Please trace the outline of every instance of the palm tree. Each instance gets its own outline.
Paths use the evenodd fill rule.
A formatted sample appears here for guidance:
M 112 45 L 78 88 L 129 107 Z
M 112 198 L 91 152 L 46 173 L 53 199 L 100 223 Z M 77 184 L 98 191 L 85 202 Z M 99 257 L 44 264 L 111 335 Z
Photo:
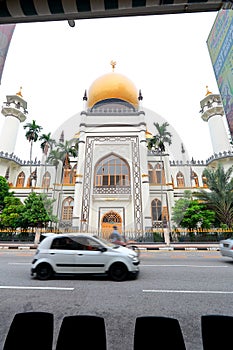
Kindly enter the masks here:
M 162 155 L 165 151 L 165 144 L 171 145 L 172 141 L 171 142 L 172 135 L 168 130 L 167 132 L 167 127 L 170 125 L 166 122 L 165 122 L 161 125 L 160 126 L 157 122 L 153 124 L 156 128 L 157 132 L 156 136 L 155 134 L 150 140 L 149 138 L 148 144 L 147 146 L 149 150 L 154 150 L 160 154 L 161 172 L 161 220 L 162 220 L 166 219 L 162 217 L 163 209 L 163 170 L 162 159 Z
M 69 163 L 70 156 L 75 157 L 77 156 L 78 150 L 78 142 L 77 142 L 73 145 L 74 140 L 67 141 L 67 139 L 64 143 L 62 142 L 56 144 L 57 149 L 56 150 L 52 150 L 49 155 L 47 161 L 52 161 L 53 165 L 55 165 L 56 169 L 55 182 L 56 183 L 57 176 L 57 172 L 59 163 L 63 164 L 62 165 L 61 184 L 62 182 L 61 189 L 61 194 L 63 190 L 63 167 L 67 161 L 68 165 Z M 57 207 L 57 215 L 58 217 L 59 205 L 59 200 L 58 198 Z M 54 192 L 53 199 L 55 196 L 55 183 L 54 186 Z
M 22 127 L 24 127 L 24 129 L 27 129 L 25 136 L 26 138 L 30 143 L 30 177 L 31 178 L 32 171 L 31 167 L 32 159 L 32 150 L 34 142 L 36 142 L 38 139 L 39 134 L 43 128 L 41 126 L 37 125 L 35 120 L 33 120 L 32 123 L 28 123 Z M 30 183 L 31 183 L 31 179 L 30 179 Z
M 55 166 L 55 174 L 54 189 L 55 191 L 55 184 L 57 180 L 57 172 L 59 163 L 62 163 L 63 161 L 62 155 L 60 151 L 57 149 L 53 149 L 55 150 L 51 150 L 47 159 L 46 162 Z
M 53 146 L 56 142 L 55 140 L 51 138 L 51 132 L 47 133 L 49 134 L 42 134 L 39 138 L 42 142 L 40 146 L 44 155 L 45 154 L 46 158 L 47 157 L 48 151 L 53 148 Z
M 170 125 L 166 122 L 165 122 L 161 125 L 158 124 L 160 123 L 154 123 L 154 127 L 155 126 L 157 130 L 157 134 L 152 137 L 148 142 L 148 148 L 149 150 L 153 150 L 153 149 L 160 152 L 160 153 L 164 153 L 165 151 L 165 144 L 171 145 L 172 141 L 171 140 L 172 135 L 168 130 L 167 132 L 167 127 Z
M 55 140 L 51 138 L 51 132 L 47 133 L 49 134 L 42 134 L 39 138 L 40 142 L 41 140 L 42 142 L 40 146 L 42 150 L 42 152 L 45 156 L 45 173 L 44 171 L 45 175 L 47 171 L 47 166 L 46 168 L 47 162 L 47 156 L 50 148 L 51 151 L 53 147 L 53 146 L 56 142 Z
M 233 180 L 232 176 L 233 170 L 233 166 L 231 166 L 226 172 L 220 163 L 216 169 L 204 169 L 203 175 L 206 179 L 206 183 L 210 191 L 210 192 L 203 190 L 199 192 L 195 193 L 195 196 L 205 202 L 211 210 L 212 209 L 216 214 L 216 216 L 220 223 L 225 224 L 231 229 L 233 226 Z
M 57 144 L 57 147 L 59 151 L 60 151 L 63 158 L 63 162 L 67 157 L 69 158 L 70 156 L 75 157 L 77 156 L 78 150 L 78 142 L 76 142 L 73 146 L 73 140 L 67 141 L 67 140 L 63 143 L 61 142 Z

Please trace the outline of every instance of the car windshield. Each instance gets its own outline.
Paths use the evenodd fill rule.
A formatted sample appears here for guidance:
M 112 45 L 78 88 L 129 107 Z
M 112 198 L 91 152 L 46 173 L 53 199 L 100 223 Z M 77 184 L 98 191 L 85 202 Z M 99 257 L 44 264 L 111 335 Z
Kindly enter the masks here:
M 96 238 L 102 243 L 105 245 L 107 245 L 107 246 L 112 248 L 119 247 L 117 245 L 109 241 L 108 241 L 105 239 L 95 236 L 94 237 Z

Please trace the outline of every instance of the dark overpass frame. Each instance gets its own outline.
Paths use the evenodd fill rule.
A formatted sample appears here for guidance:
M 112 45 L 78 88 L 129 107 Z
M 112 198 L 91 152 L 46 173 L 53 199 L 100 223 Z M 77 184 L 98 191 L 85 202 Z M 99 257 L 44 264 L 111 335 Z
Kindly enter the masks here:
M 35 22 L 51 21 L 66 20 L 76 20 L 98 18 L 123 17 L 130 16 L 158 15 L 167 14 L 189 13 L 217 11 L 223 8 L 232 8 L 232 0 L 227 0 L 223 1 L 217 0 L 135 0 L 0 0 L 0 24 Z

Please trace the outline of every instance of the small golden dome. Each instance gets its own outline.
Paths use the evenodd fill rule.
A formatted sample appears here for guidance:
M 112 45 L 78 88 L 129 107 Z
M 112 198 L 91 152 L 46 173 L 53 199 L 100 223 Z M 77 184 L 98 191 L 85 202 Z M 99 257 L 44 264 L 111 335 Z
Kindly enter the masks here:
M 146 139 L 150 139 L 153 138 L 153 135 L 154 134 L 150 133 L 147 129 L 145 133 Z
M 21 97 L 23 97 L 22 94 L 22 87 L 20 87 L 20 90 L 15 94 Z
M 204 96 L 207 96 L 213 93 L 208 89 L 208 86 L 206 86 L 206 95 Z
M 131 104 L 135 107 L 139 106 L 138 105 L 138 95 L 137 90 L 133 82 L 123 75 L 113 72 L 104 75 L 98 78 L 94 81 L 89 89 L 88 95 L 88 99 L 87 103 L 89 108 L 93 107 L 97 103 L 104 100 L 113 98 L 118 99 L 129 102 Z

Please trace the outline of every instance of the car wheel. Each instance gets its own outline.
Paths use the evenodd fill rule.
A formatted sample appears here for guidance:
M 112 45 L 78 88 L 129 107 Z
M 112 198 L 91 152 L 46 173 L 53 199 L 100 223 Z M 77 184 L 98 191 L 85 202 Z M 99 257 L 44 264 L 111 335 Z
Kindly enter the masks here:
M 46 280 L 52 277 L 53 273 L 53 269 L 52 268 L 49 264 L 43 263 L 39 265 L 38 265 L 36 269 L 36 275 L 38 279 L 42 280 Z
M 109 274 L 110 278 L 115 281 L 122 281 L 126 279 L 128 275 L 128 270 L 126 266 L 122 263 L 118 262 L 120 263 L 115 263 L 110 267 Z

